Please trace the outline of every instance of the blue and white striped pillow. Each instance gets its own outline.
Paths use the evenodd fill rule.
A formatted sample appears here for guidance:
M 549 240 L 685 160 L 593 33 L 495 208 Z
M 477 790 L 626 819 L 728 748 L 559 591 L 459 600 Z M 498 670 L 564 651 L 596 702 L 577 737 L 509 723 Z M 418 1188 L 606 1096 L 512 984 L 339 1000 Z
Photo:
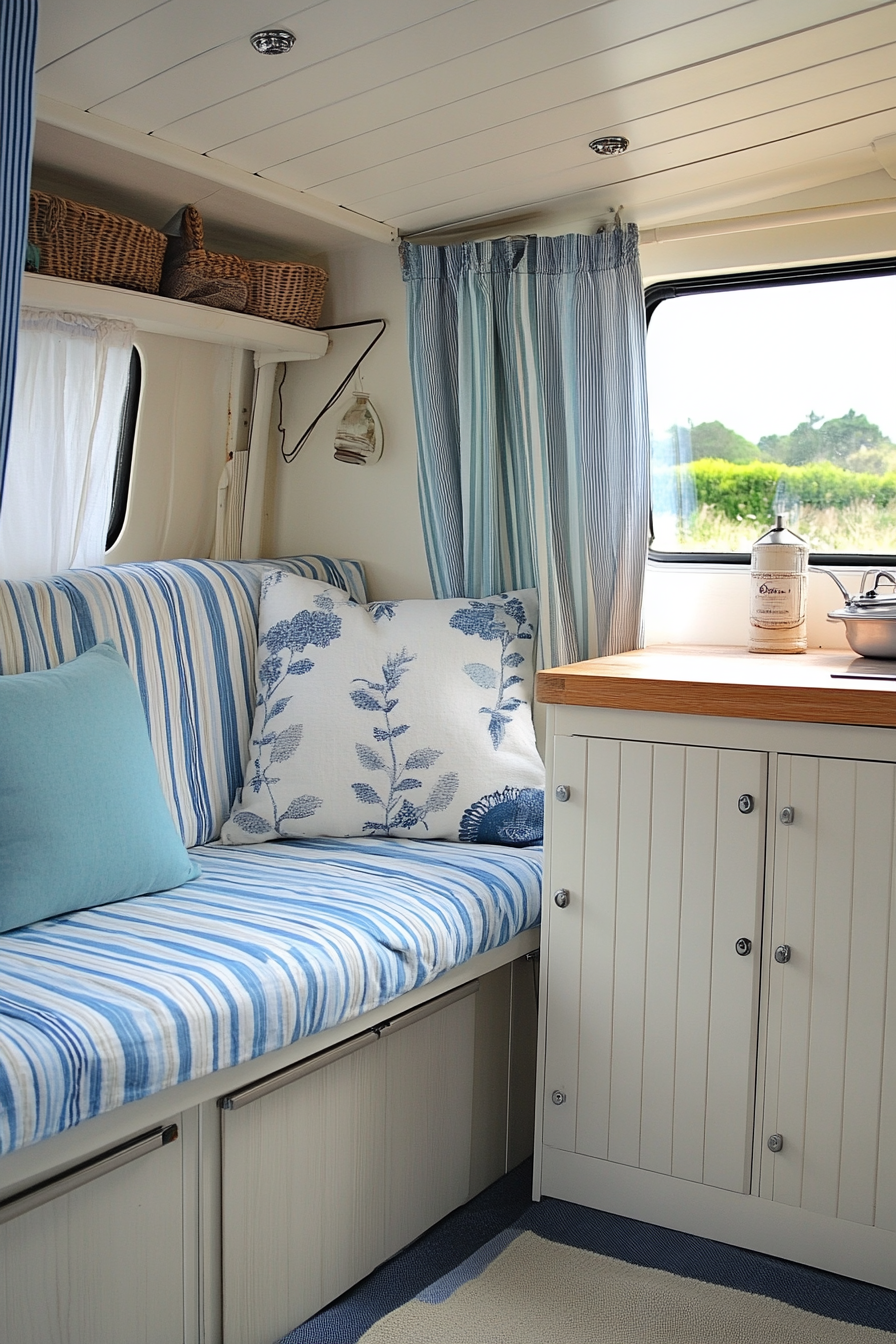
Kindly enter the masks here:
M 109 639 L 124 657 L 140 690 L 164 796 L 187 847 L 216 839 L 242 781 L 255 697 L 255 660 L 261 576 L 271 562 L 178 560 L 73 570 L 44 580 L 0 582 L 0 674 L 45 670 L 71 660 L 98 643 Z M 304 556 L 275 562 L 285 571 L 325 581 L 362 602 L 366 600 L 363 570 L 359 562 Z

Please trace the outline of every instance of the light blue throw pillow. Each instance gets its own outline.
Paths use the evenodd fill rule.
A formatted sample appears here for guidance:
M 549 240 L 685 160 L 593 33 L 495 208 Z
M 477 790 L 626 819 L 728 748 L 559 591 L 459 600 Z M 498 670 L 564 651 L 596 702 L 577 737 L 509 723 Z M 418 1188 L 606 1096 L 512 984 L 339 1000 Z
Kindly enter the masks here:
M 110 643 L 103 643 L 53 670 L 0 676 L 0 930 L 4 931 L 59 914 L 176 887 L 201 873 L 186 851 L 163 798 L 139 693 L 125 662 Z

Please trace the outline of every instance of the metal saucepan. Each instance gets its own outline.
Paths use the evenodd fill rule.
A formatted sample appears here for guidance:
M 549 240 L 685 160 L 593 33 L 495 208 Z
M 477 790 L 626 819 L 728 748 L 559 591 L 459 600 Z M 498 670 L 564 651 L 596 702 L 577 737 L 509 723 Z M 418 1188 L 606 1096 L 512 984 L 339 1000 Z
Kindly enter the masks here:
M 846 600 L 844 608 L 827 613 L 829 621 L 843 621 L 848 642 L 856 654 L 871 658 L 896 659 L 896 579 L 889 571 L 869 570 L 864 573 L 859 595 L 851 596 L 837 576 L 830 571 L 824 570 L 837 585 Z M 891 587 L 889 594 L 883 595 L 878 591 L 881 581 L 886 581 Z M 872 587 L 866 589 L 867 580 L 873 575 Z

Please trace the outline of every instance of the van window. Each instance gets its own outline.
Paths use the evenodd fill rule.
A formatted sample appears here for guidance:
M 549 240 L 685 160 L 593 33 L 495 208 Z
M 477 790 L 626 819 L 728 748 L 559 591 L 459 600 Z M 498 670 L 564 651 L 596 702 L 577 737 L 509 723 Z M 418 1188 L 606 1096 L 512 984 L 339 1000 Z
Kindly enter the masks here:
M 142 381 L 142 366 L 138 348 L 134 346 L 131 353 L 127 386 L 122 411 L 121 424 L 116 455 L 108 532 L 106 539 L 106 552 L 111 549 L 120 536 L 124 524 L 129 494 L 134 444 Z
M 783 513 L 787 525 L 808 539 L 817 562 L 894 561 L 896 546 L 896 258 L 880 262 L 722 277 L 654 286 L 647 291 L 648 325 L 647 351 L 653 533 L 651 556 L 661 559 L 747 562 L 752 542 Z

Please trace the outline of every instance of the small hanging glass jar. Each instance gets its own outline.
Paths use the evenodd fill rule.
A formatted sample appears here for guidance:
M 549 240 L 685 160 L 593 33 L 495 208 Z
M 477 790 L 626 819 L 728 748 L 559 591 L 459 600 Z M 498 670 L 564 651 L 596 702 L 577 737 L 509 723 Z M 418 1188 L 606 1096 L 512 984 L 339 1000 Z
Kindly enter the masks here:
M 775 527 L 759 538 L 753 545 L 751 561 L 750 628 L 749 652 L 800 653 L 807 650 L 806 608 L 809 544 L 802 538 L 784 527 L 783 516 L 778 514 Z
M 383 451 L 383 428 L 379 417 L 370 400 L 369 394 L 355 391 L 353 401 L 342 417 L 337 428 L 334 444 L 336 460 L 360 465 L 379 461 Z

